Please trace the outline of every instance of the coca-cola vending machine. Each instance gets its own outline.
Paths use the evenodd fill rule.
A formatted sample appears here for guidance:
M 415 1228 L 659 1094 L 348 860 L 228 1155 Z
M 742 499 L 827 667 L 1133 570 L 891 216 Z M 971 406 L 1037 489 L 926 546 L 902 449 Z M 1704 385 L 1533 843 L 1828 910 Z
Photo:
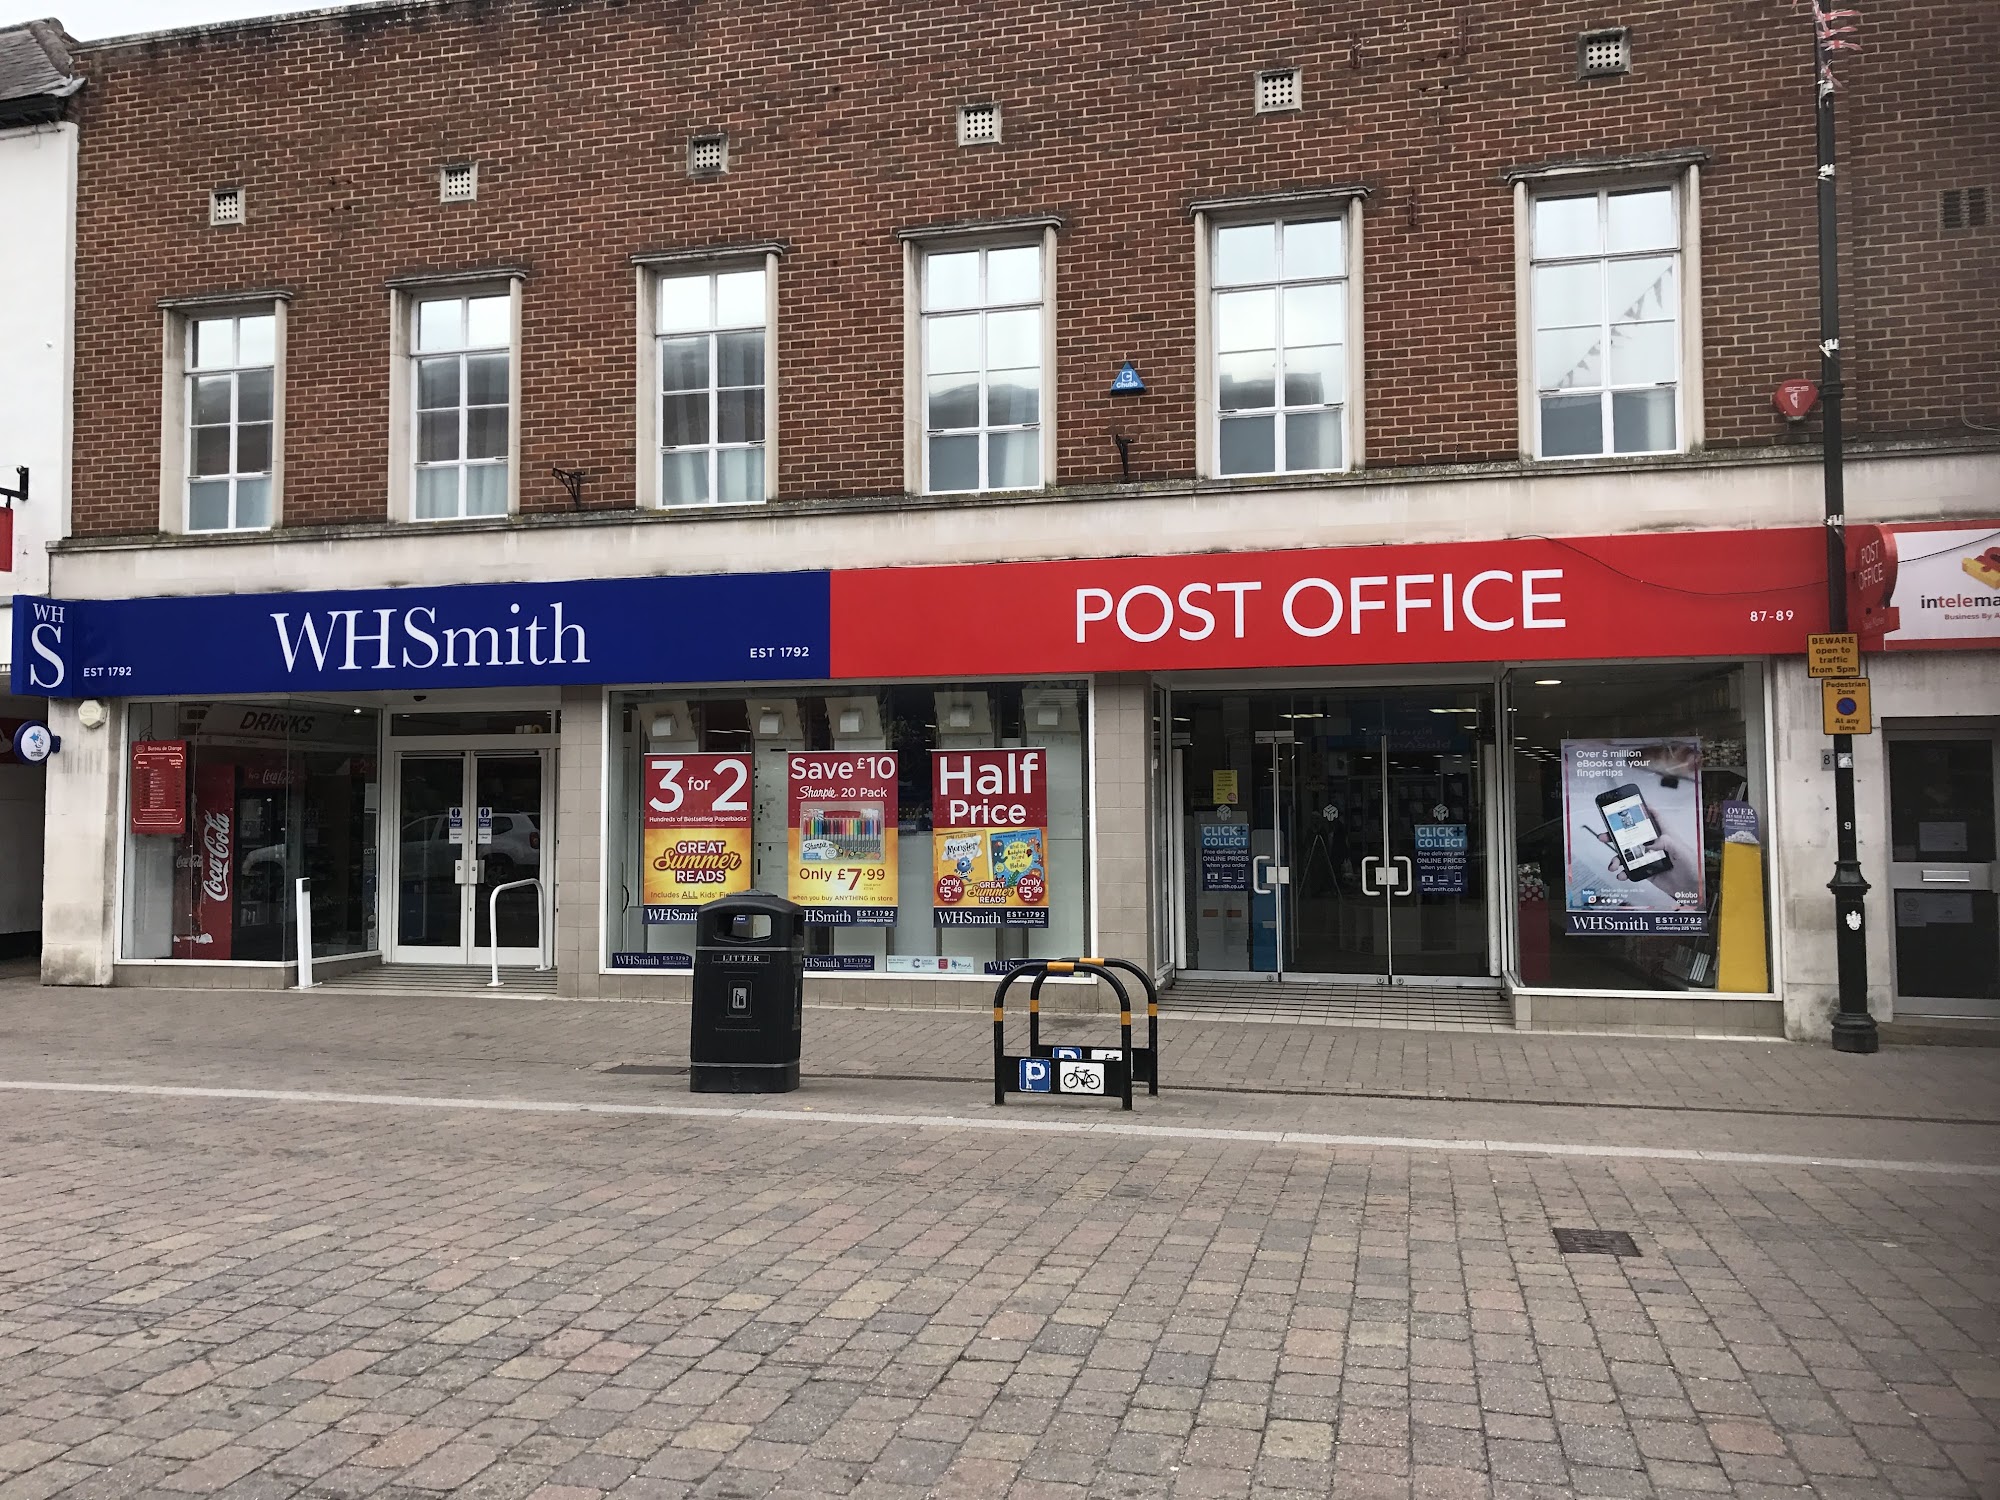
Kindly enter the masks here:
M 235 957 L 235 865 L 237 845 L 237 766 L 232 762 L 203 756 L 192 779 L 192 811 L 176 862 L 175 928 L 172 946 L 173 957 L 222 961 Z

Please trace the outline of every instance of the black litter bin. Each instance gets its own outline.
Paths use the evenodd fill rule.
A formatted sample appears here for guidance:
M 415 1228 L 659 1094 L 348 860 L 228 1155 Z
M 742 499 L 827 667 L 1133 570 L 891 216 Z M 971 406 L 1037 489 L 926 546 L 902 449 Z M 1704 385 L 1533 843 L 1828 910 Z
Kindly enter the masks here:
M 794 1091 L 799 1087 L 805 946 L 805 908 L 770 893 L 755 890 L 713 900 L 698 912 L 692 995 L 690 1088 L 695 1093 L 770 1093 Z

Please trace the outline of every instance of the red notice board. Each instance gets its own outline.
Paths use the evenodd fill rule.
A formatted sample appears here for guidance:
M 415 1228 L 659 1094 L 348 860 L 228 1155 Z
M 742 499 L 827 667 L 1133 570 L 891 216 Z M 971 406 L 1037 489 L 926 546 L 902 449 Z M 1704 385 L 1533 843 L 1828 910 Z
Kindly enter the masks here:
M 184 836 L 186 829 L 187 791 L 187 742 L 183 740 L 134 742 L 132 753 L 130 807 L 130 827 L 133 834 Z

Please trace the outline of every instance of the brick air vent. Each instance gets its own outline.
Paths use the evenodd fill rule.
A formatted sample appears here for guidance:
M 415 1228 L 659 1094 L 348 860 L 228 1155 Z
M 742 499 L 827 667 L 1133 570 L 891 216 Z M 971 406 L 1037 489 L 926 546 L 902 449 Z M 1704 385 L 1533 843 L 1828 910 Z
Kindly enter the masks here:
M 476 200 L 478 190 L 478 171 L 476 163 L 454 163 L 440 168 L 439 187 L 439 198 L 441 202 L 464 202 Z
M 212 190 L 209 199 L 209 222 L 211 226 L 234 226 L 244 222 L 245 213 L 244 192 L 241 187 L 224 187 Z
M 688 149 L 688 171 L 691 176 L 708 176 L 719 175 L 727 170 L 728 158 L 727 136 L 721 133 L 694 136 L 690 139 Z
M 1985 186 L 1971 186 L 1944 190 L 1940 195 L 1940 225 L 1945 232 L 1984 228 L 1989 223 L 1988 190 Z
M 1583 80 L 1621 76 L 1631 72 L 1631 55 L 1630 32 L 1628 28 L 1613 28 L 1583 33 L 1578 37 L 1577 48 L 1578 78 Z
M 1001 139 L 1001 110 L 997 102 L 960 106 L 957 117 L 957 137 L 960 145 L 967 146 L 999 143 Z
M 1300 70 L 1296 68 L 1261 70 L 1255 79 L 1255 109 L 1257 113 L 1279 112 L 1297 110 L 1302 107 L 1302 91 Z

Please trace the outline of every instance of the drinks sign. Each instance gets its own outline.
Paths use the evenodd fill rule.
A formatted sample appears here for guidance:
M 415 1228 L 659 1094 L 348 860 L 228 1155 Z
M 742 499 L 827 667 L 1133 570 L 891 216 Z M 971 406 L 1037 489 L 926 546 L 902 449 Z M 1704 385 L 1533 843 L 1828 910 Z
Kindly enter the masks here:
M 791 754 L 788 758 L 788 891 L 792 900 L 807 908 L 808 924 L 894 926 L 897 914 L 898 757 L 892 751 L 857 753 L 824 752 Z
M 746 755 L 692 753 L 645 756 L 643 776 L 643 859 L 642 901 L 645 921 L 652 924 L 690 920 L 699 908 L 717 897 L 747 890 L 751 884 L 751 761 Z
M 1046 752 L 1038 747 L 991 750 L 933 752 L 934 921 L 938 927 L 1048 926 Z

